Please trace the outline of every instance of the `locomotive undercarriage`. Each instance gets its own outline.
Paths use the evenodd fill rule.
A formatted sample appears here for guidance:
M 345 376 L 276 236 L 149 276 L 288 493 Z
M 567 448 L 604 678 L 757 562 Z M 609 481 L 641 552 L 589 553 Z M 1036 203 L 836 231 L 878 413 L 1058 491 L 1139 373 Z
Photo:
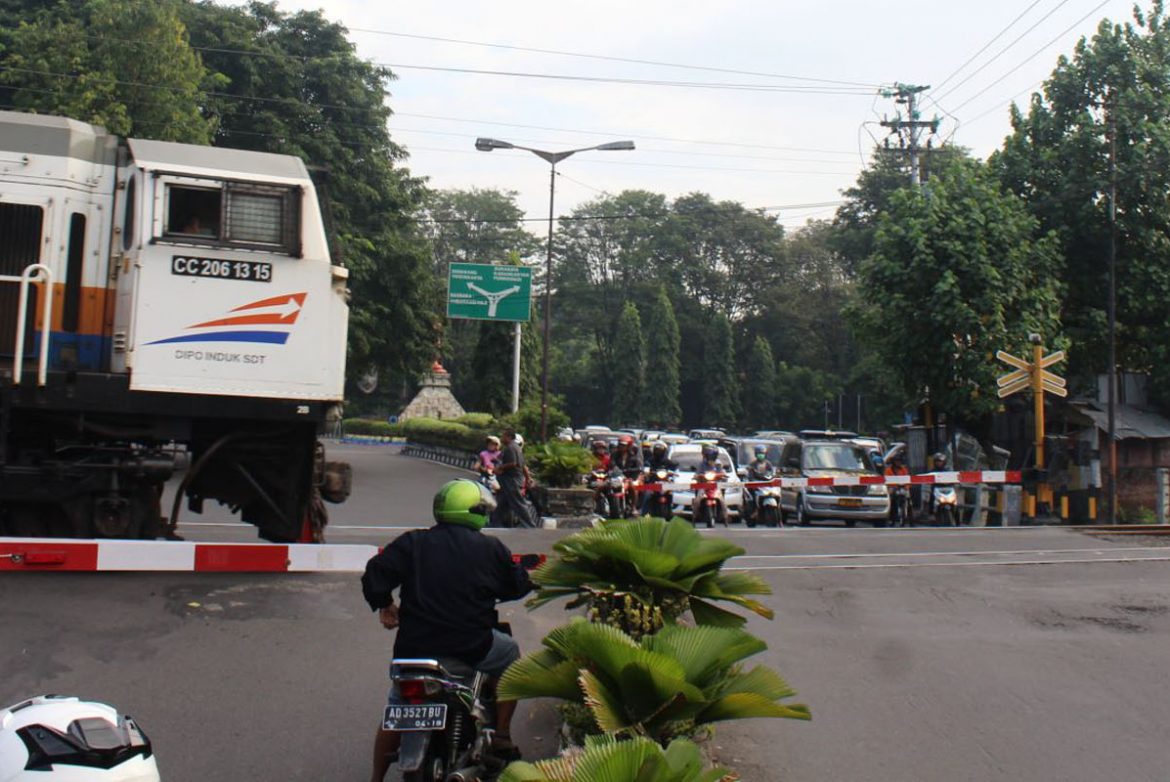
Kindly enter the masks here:
M 241 520 L 256 526 L 261 537 L 280 542 L 300 540 L 306 529 L 321 530 L 324 512 L 317 489 L 322 479 L 323 453 L 316 439 L 317 423 L 324 419 L 325 405 L 282 400 L 130 392 L 124 377 L 103 373 L 51 373 L 44 388 L 27 381 L 17 388 L 0 377 L 0 534 L 30 536 L 155 538 L 180 534 L 182 517 L 201 511 L 206 500 L 217 501 L 238 512 Z M 160 507 L 168 481 L 174 481 L 174 501 Z

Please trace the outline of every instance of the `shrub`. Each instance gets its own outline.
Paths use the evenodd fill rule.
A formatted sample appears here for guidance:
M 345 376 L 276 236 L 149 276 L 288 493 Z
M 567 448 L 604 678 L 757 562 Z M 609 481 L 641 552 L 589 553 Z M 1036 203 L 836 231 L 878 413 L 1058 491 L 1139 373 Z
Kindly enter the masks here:
M 400 426 L 383 421 L 368 419 L 345 419 L 343 425 L 343 431 L 347 434 L 382 436 L 389 437 L 401 435 Z
M 540 434 L 541 412 L 539 398 L 526 401 L 519 407 L 518 411 L 500 419 L 501 427 L 511 426 L 525 437 L 530 443 L 538 441 Z M 548 433 L 551 439 L 558 430 L 570 426 L 570 417 L 562 411 L 563 399 L 556 395 L 550 395 L 549 400 L 548 423 Z
M 532 608 L 563 596 L 574 597 L 567 607 L 587 606 L 591 620 L 615 625 L 636 637 L 674 621 L 689 609 L 698 625 L 742 626 L 744 617 L 714 605 L 713 601 L 729 602 L 770 619 L 773 611 L 747 595 L 770 594 L 771 589 L 759 576 L 744 572 L 720 573 L 726 560 L 744 553 L 743 549 L 725 540 L 701 535 L 690 523 L 678 518 L 668 522 L 658 518 L 648 517 L 612 521 L 599 528 L 580 531 L 557 542 L 553 547 L 556 555 L 531 574 L 540 589 L 527 603 Z
M 765 642 L 738 628 L 671 625 L 638 641 L 614 627 L 577 620 L 550 632 L 543 640 L 544 647 L 511 665 L 499 682 L 499 696 L 503 699 L 554 697 L 586 705 L 599 729 L 614 735 L 648 736 L 664 746 L 674 738 L 691 735 L 710 723 L 733 719 L 764 717 L 811 719 L 807 705 L 779 703 L 796 694 L 777 673 L 763 665 L 744 672 L 741 661 L 766 649 Z
M 496 428 L 496 422 L 493 416 L 489 413 L 482 413 L 470 412 L 458 417 L 455 422 L 465 425 L 472 429 L 489 430 Z
M 451 420 L 441 420 L 425 418 L 412 418 L 398 424 L 402 433 L 410 442 L 414 443 L 448 447 L 477 453 L 483 446 L 485 433 L 471 428 L 464 424 Z
M 590 736 L 582 749 L 573 750 L 558 758 L 530 763 L 519 761 L 510 764 L 499 778 L 499 782 L 608 782 L 612 780 L 636 780 L 640 782 L 733 782 L 739 778 L 724 768 L 705 769 L 699 746 L 685 739 L 676 739 L 664 750 L 656 743 L 643 737 L 620 741 L 608 736 Z
M 593 465 L 593 457 L 577 443 L 553 441 L 545 444 L 538 445 L 528 450 L 528 456 L 533 472 L 541 483 L 551 487 L 568 488 L 578 483 L 579 477 L 589 473 Z

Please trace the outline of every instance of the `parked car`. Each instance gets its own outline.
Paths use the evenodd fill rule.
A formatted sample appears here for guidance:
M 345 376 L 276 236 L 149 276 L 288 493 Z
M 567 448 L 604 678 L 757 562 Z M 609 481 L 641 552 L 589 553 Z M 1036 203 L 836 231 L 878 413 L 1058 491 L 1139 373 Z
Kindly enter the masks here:
M 876 526 L 886 526 L 889 517 L 890 501 L 887 489 L 884 485 L 860 486 L 813 486 L 802 488 L 783 488 L 781 495 L 781 510 L 787 522 L 807 526 L 812 519 L 842 519 L 847 526 L 853 527 L 858 520 L 870 521 Z M 808 478 L 831 477 L 852 477 L 877 474 L 869 457 L 868 449 L 851 442 L 835 439 L 810 439 L 787 443 L 782 456 L 781 472 L 784 477 Z
M 668 453 L 668 458 L 677 464 L 675 482 L 685 484 L 694 483 L 696 473 L 702 461 L 701 444 L 688 442 L 672 445 Z M 718 447 L 718 462 L 727 474 L 724 501 L 729 518 L 739 518 L 743 503 L 743 489 L 733 461 L 726 449 Z M 672 500 L 673 514 L 689 518 L 692 514 L 692 503 L 694 499 L 694 491 L 687 489 L 674 491 Z

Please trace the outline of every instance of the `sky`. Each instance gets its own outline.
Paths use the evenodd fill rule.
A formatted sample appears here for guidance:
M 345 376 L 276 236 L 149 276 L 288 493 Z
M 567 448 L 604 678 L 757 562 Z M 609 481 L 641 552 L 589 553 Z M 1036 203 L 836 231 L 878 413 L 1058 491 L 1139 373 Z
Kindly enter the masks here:
M 389 85 L 391 137 L 409 151 L 408 168 L 435 188 L 512 190 L 536 233 L 549 214 L 549 164 L 524 150 L 475 151 L 475 139 L 483 135 L 546 151 L 578 149 L 613 141 L 633 140 L 635 151 L 583 151 L 558 164 L 554 212 L 561 216 L 603 195 L 639 188 L 673 197 L 697 191 L 773 214 L 789 229 L 830 216 L 888 130 L 877 124 L 900 108 L 879 91 L 896 83 L 931 86 L 922 99 L 924 120 L 937 116 L 943 121 L 933 144 L 961 144 L 981 158 L 995 150 L 1009 131 L 1008 108 L 1013 99 L 1022 105 L 1082 36 L 1091 36 L 1102 18 L 1124 23 L 1132 18 L 1133 0 L 832 1 L 697 0 L 512 0 L 391 3 L 380 0 L 278 0 L 281 10 L 319 9 L 348 28 L 359 56 L 391 67 L 398 79 Z

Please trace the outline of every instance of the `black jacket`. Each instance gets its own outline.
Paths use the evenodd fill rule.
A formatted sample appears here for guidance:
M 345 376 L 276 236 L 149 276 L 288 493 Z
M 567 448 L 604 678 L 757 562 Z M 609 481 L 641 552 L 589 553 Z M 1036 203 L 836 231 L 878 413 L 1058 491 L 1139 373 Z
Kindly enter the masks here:
M 392 591 L 400 587 L 399 626 L 394 646 L 395 657 L 455 657 L 472 666 L 480 662 L 491 647 L 493 629 L 497 621 L 496 602 L 520 599 L 534 588 L 527 572 L 513 562 L 511 552 L 502 541 L 466 527 L 452 524 L 438 524 L 428 529 L 410 531 L 394 540 L 380 553 L 369 560 L 362 578 L 363 595 L 372 609 L 377 610 L 392 604 Z

